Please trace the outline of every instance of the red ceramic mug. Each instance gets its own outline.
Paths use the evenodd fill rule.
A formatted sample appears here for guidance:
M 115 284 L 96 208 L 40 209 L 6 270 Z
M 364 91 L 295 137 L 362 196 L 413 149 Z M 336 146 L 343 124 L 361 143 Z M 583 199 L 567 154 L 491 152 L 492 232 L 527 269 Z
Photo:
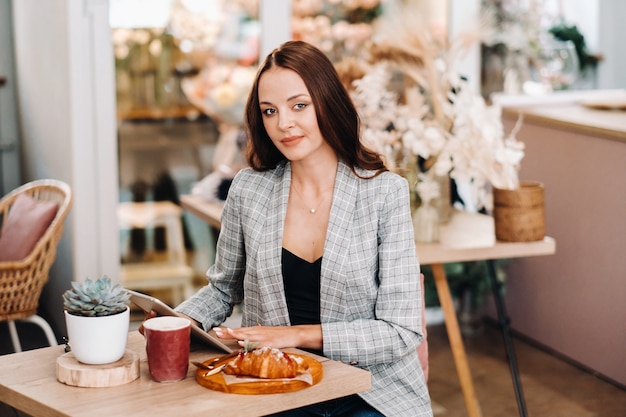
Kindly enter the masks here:
M 185 378 L 187 374 L 189 361 L 190 339 L 190 322 L 187 318 L 167 316 L 162 316 L 146 320 L 143 325 L 146 342 L 146 350 L 150 375 L 155 381 L 162 382 L 172 382 L 179 381 Z

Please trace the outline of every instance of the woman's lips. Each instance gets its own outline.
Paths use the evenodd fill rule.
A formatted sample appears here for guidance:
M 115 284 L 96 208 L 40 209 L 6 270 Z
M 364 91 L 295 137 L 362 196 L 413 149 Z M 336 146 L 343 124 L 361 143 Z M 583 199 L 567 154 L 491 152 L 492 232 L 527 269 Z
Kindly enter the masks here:
M 287 137 L 282 139 L 281 142 L 283 145 L 288 147 L 297 145 L 301 140 L 304 137 L 302 136 L 290 136 L 292 137 Z

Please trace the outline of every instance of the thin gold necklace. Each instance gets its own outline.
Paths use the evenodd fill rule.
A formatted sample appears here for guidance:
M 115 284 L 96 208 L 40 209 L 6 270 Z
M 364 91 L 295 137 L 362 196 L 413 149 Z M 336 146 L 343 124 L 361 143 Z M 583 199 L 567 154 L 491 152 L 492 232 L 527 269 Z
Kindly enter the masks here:
M 320 206 L 324 201 L 326 198 L 326 191 L 328 191 L 328 189 L 323 191 L 322 196 L 320 200 L 315 206 L 316 207 L 308 208 L 309 213 L 312 215 L 316 214 L 317 211 Z M 298 197 L 301 201 L 303 203 L 307 206 L 306 202 L 299 191 L 298 190 L 296 186 L 292 182 L 292 187 L 295 191 Z

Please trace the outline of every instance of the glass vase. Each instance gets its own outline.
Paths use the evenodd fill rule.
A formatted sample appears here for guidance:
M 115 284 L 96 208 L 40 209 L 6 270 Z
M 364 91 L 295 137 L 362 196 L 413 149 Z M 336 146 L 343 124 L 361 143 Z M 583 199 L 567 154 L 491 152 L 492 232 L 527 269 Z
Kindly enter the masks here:
M 414 211 L 412 217 L 415 234 L 415 238 L 416 242 L 425 243 L 434 243 L 439 241 L 439 231 L 440 223 L 439 212 L 432 202 L 427 203 L 422 205 Z
M 579 65 L 574 44 L 570 41 L 561 41 L 554 38 L 543 38 L 540 43 L 538 53 L 534 60 L 531 74 L 534 81 L 541 83 L 547 87 L 549 91 L 567 90 L 578 79 Z

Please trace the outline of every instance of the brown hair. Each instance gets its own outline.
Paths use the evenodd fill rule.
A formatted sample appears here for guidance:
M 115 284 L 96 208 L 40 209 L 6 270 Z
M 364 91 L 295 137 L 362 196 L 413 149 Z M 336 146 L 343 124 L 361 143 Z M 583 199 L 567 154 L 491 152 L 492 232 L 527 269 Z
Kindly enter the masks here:
M 294 71 L 302 78 L 310 94 L 316 112 L 318 124 L 322 135 L 336 153 L 339 159 L 345 162 L 354 172 L 356 168 L 377 171 L 378 174 L 387 170 L 380 156 L 363 145 L 360 140 L 360 121 L 358 113 L 333 64 L 324 53 L 312 45 L 302 41 L 288 41 L 270 53 L 260 67 L 248 98 L 245 111 L 247 133 L 249 137 L 247 156 L 249 165 L 255 170 L 264 171 L 275 168 L 285 157 L 273 144 L 265 129 L 259 104 L 258 89 L 259 80 L 263 73 L 274 67 L 278 67 Z

